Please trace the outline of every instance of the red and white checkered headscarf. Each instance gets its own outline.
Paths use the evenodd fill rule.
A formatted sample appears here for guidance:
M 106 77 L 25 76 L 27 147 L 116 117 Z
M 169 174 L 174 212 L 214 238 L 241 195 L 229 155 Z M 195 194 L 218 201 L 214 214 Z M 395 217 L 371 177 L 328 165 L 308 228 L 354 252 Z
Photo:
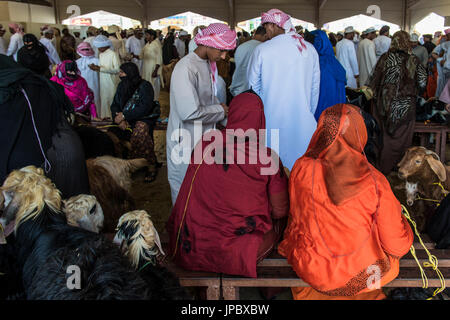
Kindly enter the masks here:
M 88 57 L 94 56 L 95 54 L 95 53 L 90 44 L 91 43 L 86 42 L 82 42 L 78 45 L 77 49 L 77 53 L 81 56 Z
M 208 47 L 214 48 L 220 50 L 232 50 L 236 48 L 236 43 L 237 35 L 235 31 L 230 29 L 226 24 L 218 23 L 213 23 L 203 30 L 199 29 L 197 34 L 194 39 L 194 41 L 198 46 L 201 45 Z M 211 70 L 211 78 L 214 90 L 217 97 L 217 86 L 218 72 L 216 62 L 212 61 L 209 61 L 210 66 Z
M 221 50 L 231 50 L 235 49 L 236 45 L 236 38 L 237 36 L 235 31 L 230 29 L 226 24 L 218 23 L 213 23 L 206 28 L 202 30 L 199 29 L 197 34 L 194 39 L 194 40 L 197 45 L 201 45 Z
M 8 26 L 12 29 L 17 33 L 23 35 L 24 35 L 23 28 L 24 27 L 20 24 L 16 23 L 10 23 Z
M 285 30 L 285 33 L 291 35 L 291 37 L 297 40 L 298 44 L 297 46 L 300 52 L 304 49 L 306 49 L 306 44 L 305 46 L 303 37 L 296 33 L 294 26 L 292 24 L 291 18 L 289 15 L 278 9 L 271 9 L 266 13 L 262 13 L 261 18 L 261 24 L 267 23 L 271 23 L 275 24 L 281 28 Z

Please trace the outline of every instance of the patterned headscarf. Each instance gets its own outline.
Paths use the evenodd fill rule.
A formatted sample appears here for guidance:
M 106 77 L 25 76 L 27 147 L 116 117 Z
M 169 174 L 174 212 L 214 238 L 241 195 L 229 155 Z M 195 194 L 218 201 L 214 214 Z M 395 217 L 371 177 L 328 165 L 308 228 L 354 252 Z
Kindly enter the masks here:
M 77 52 L 80 56 L 89 57 L 94 56 L 95 54 L 95 53 L 91 46 L 88 42 L 83 42 L 79 44 L 77 48 Z
M 405 31 L 397 31 L 393 36 L 392 43 L 391 41 L 390 51 L 402 51 L 410 54 L 412 53 L 412 49 L 410 43 L 410 38 L 409 34 Z
M 23 26 L 20 24 L 14 23 L 10 23 L 8 26 L 12 29 L 17 33 L 22 35 L 24 34 L 23 30 Z
M 292 23 L 291 18 L 289 15 L 278 9 L 271 9 L 266 13 L 262 13 L 261 20 L 261 24 L 270 23 L 276 24 L 276 25 L 285 30 L 285 33 L 291 35 L 291 37 L 297 40 L 298 42 L 297 46 L 300 52 L 302 52 L 302 50 L 307 48 L 305 44 L 302 36 L 297 33 Z
M 220 23 L 213 23 L 203 30 L 199 29 L 197 34 L 194 39 L 194 41 L 198 46 L 202 45 L 208 47 L 214 48 L 220 50 L 232 50 L 236 48 L 236 41 L 237 35 L 235 31 L 230 29 L 227 25 Z M 212 81 L 215 91 L 216 96 L 217 94 L 217 85 L 218 73 L 217 66 L 215 61 L 209 61 L 210 66 L 212 74 Z
M 220 23 L 213 23 L 203 30 L 199 29 L 197 34 L 194 39 L 196 44 L 214 48 L 220 50 L 231 50 L 235 49 L 236 45 L 236 32 L 230 29 L 227 25 Z
M 41 32 L 45 35 L 46 33 L 50 33 L 54 34 L 54 30 L 47 25 L 44 25 L 44 26 L 40 28 Z
M 65 60 L 58 64 L 57 66 L 55 76 L 59 79 L 55 82 L 57 82 L 62 85 L 64 85 L 68 82 L 72 82 L 82 75 L 81 74 L 77 66 L 76 62 L 69 60 Z M 67 71 L 74 71 L 76 75 L 72 76 L 67 73 Z

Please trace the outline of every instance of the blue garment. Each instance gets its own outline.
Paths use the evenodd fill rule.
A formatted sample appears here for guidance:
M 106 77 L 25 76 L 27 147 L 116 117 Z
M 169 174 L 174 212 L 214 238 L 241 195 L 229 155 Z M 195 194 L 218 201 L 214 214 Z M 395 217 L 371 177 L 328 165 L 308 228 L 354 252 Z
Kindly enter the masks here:
M 335 57 L 332 45 L 326 33 L 321 30 L 316 30 L 311 32 L 315 37 L 314 42 L 314 46 L 319 56 L 320 66 L 320 92 L 318 105 L 314 115 L 317 121 L 318 120 L 322 112 L 327 108 L 336 104 L 342 103 L 346 103 L 346 96 L 345 89 L 347 81 L 346 78 L 346 71 L 340 63 Z

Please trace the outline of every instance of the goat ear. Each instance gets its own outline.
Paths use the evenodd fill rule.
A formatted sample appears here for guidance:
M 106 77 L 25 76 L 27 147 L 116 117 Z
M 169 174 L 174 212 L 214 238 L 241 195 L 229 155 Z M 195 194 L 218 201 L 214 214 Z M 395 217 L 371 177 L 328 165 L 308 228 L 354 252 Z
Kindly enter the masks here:
M 432 155 L 436 160 L 440 160 L 440 158 L 438 154 L 430 150 L 426 150 L 426 154 L 428 155 Z
M 433 171 L 438 177 L 440 181 L 446 181 L 447 177 L 446 171 L 444 166 L 441 161 L 440 161 L 436 159 L 431 155 L 428 155 L 426 158 L 428 163 Z

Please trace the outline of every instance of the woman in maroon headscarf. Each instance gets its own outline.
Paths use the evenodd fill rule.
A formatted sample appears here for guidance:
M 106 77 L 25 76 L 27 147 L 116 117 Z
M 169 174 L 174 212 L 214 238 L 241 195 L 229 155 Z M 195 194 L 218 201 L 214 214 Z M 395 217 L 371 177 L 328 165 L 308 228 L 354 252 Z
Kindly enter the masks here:
M 287 216 L 289 207 L 287 180 L 283 166 L 277 155 L 256 138 L 260 129 L 265 129 L 265 119 L 262 100 L 255 93 L 245 92 L 234 98 L 230 106 L 227 126 L 225 130 L 206 133 L 195 149 L 193 155 L 167 226 L 170 237 L 170 251 L 177 264 L 186 269 L 256 277 L 256 263 L 269 254 L 282 233 L 283 218 Z M 224 142 L 213 151 L 214 142 L 208 141 L 214 135 L 220 135 Z M 253 128 L 257 134 L 252 138 L 243 134 Z M 206 160 L 205 154 L 216 155 L 214 162 Z M 199 163 L 194 163 L 196 151 L 201 154 Z M 245 161 L 236 161 L 241 157 L 245 155 Z M 223 151 L 223 155 L 218 156 L 214 153 Z M 218 157 L 227 161 L 217 161 Z M 229 132 L 238 129 L 244 130 L 240 131 Z M 256 159 L 253 163 L 248 159 Z

